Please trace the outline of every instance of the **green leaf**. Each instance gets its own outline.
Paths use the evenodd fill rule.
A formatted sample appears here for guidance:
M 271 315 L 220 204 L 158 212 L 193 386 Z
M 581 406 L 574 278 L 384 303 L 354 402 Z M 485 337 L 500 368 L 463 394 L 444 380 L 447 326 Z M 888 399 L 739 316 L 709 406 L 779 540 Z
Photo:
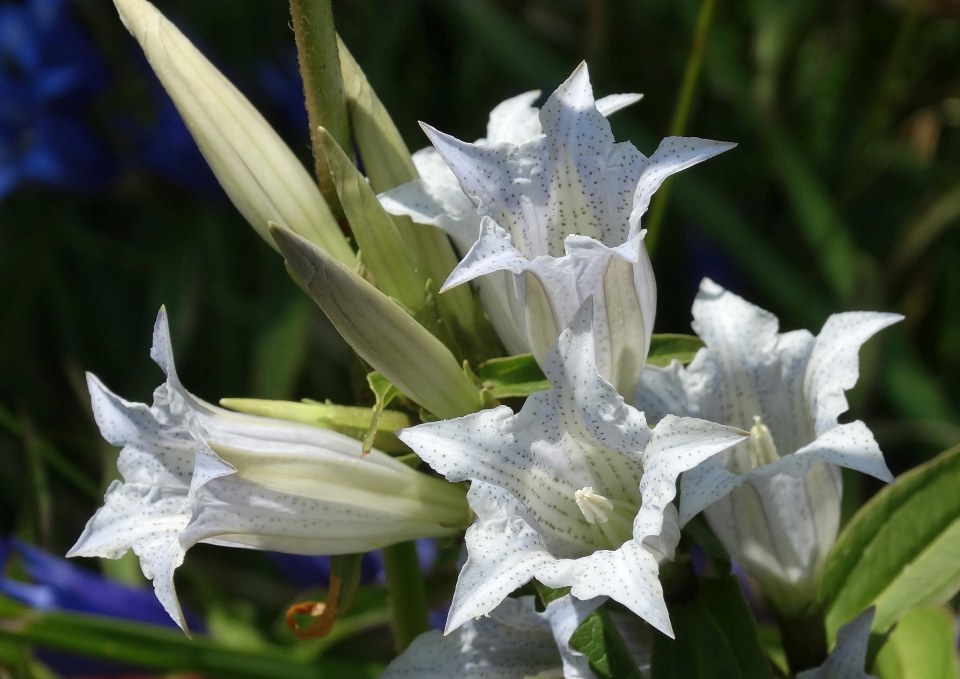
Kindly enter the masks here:
M 375 677 L 381 668 L 375 663 L 353 663 L 325 658 L 320 664 L 312 665 L 299 660 L 287 649 L 276 647 L 254 650 L 229 649 L 203 637 L 189 639 L 178 631 L 131 621 L 69 613 L 44 613 L 23 608 L 0 597 L 0 641 L 34 645 L 149 668 L 182 672 L 193 672 L 226 679 L 272 679 L 279 676 L 288 679 L 321 679 L 346 676 L 357 677 Z
M 690 363 L 698 350 L 704 347 L 704 343 L 699 337 L 682 334 L 653 334 L 650 349 L 646 362 L 648 364 L 660 367 L 665 367 L 673 360 L 677 360 L 684 364 Z
M 589 660 L 591 668 L 597 676 L 603 679 L 642 679 L 642 675 L 608 613 L 603 609 L 599 609 L 589 615 L 574 632 L 570 640 L 571 647 L 583 653 Z
M 832 638 L 838 628 L 870 605 L 878 606 L 873 628 L 878 633 L 886 632 L 903 614 L 913 608 L 939 606 L 960 591 L 960 481 L 960 446 L 945 452 L 933 460 L 902 475 L 859 510 L 838 540 L 827 561 L 821 585 L 821 597 L 827 611 L 827 629 Z
M 878 654 L 874 667 L 874 673 L 885 679 L 960 679 L 960 666 L 954 644 L 956 636 L 956 623 L 953 615 L 948 609 L 939 608 L 935 609 L 914 609 L 904 615 Z
M 570 646 L 587 657 L 595 674 L 602 679 L 624 678 L 629 679 L 643 677 L 618 630 L 611 620 L 608 612 L 601 607 L 590 614 L 571 635 Z M 551 588 L 535 580 L 533 584 L 540 603 L 544 607 L 570 593 L 571 587 Z
M 410 450 L 397 439 L 393 432 L 411 425 L 410 418 L 404 413 L 397 411 L 384 411 L 380 401 L 372 408 L 339 405 L 329 402 L 299 402 L 265 399 L 239 398 L 224 398 L 219 401 L 221 406 L 238 412 L 298 422 L 336 431 L 365 442 L 369 435 L 371 439 L 371 445 L 385 452 L 405 452 Z
M 690 677 L 705 679 L 769 678 L 771 674 L 770 665 L 761 648 L 754 620 L 735 577 L 729 576 L 724 578 L 700 580 L 698 594 L 692 599 L 675 604 L 670 607 L 671 618 L 677 637 L 674 641 L 658 633 L 654 639 L 652 662 L 652 679 L 686 679 Z
M 551 385 L 544 376 L 539 366 L 531 354 L 521 354 L 521 355 L 492 359 L 480 364 L 476 371 L 477 376 L 481 381 L 484 389 L 494 398 L 524 397 L 534 392 L 549 390 Z

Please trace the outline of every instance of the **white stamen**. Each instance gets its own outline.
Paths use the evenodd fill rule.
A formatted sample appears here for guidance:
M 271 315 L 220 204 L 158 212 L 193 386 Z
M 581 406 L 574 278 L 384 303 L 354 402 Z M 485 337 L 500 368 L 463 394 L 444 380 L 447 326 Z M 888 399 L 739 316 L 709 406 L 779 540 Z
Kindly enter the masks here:
M 589 524 L 605 524 L 609 519 L 609 514 L 613 509 L 614 505 L 610 500 L 603 496 L 594 492 L 593 487 L 585 487 L 575 492 L 575 501 L 585 518 Z
M 749 447 L 752 467 L 756 468 L 777 462 L 780 458 L 771 433 L 768 427 L 762 423 L 760 416 L 754 416 L 754 426 L 750 429 Z

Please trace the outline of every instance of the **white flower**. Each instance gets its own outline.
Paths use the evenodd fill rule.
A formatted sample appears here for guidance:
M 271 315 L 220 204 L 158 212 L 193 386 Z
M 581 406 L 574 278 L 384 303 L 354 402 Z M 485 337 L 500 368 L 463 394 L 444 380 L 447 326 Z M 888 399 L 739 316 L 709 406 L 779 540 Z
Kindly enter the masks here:
M 656 302 L 655 282 L 639 224 L 653 194 L 667 176 L 731 148 L 731 144 L 691 138 L 667 138 L 649 159 L 628 143 L 614 143 L 610 127 L 593 96 L 585 63 L 550 97 L 539 113 L 539 126 L 530 124 L 526 110 L 533 98 L 529 95 L 505 102 L 497 116 L 514 124 L 491 126 L 490 139 L 469 145 L 425 126 L 425 131 L 482 218 L 478 237 L 470 209 L 448 180 L 430 184 L 432 202 L 417 203 L 410 194 L 394 198 L 387 207 L 448 229 L 460 243 L 476 241 L 446 282 L 444 289 L 487 275 L 495 275 L 496 295 L 484 297 L 484 304 L 510 351 L 529 350 L 542 362 L 559 334 L 588 296 L 594 296 L 598 369 L 623 393 L 631 393 L 639 379 L 649 345 Z M 602 102 L 607 112 L 630 101 L 628 94 Z M 502 131 L 504 127 L 521 131 L 511 135 Z M 467 225 L 473 225 L 473 234 L 463 232 Z M 440 176 L 435 167 L 429 176 Z
M 380 679 L 398 679 L 406 676 L 421 679 L 448 679 L 452 677 L 495 679 L 523 679 L 527 677 L 578 679 L 590 679 L 594 676 L 584 655 L 570 648 L 569 641 L 573 632 L 601 602 L 595 599 L 584 603 L 568 595 L 551 602 L 543 612 L 536 612 L 534 596 L 506 599 L 487 616 L 470 620 L 446 637 L 436 630 L 420 635 L 408 649 L 388 666 Z
M 862 421 L 840 424 L 837 418 L 849 408 L 844 394 L 858 379 L 858 349 L 872 335 L 902 318 L 894 313 L 850 312 L 830 316 L 818 337 L 804 330 L 780 334 L 776 317 L 705 279 L 693 306 L 694 328 L 706 345 L 686 369 L 675 362 L 665 369 L 647 366 L 635 401 L 653 420 L 668 413 L 690 415 L 751 430 L 750 440 L 684 474 L 680 512 L 681 524 L 705 508 L 707 519 L 730 553 L 761 585 L 782 613 L 796 613 L 811 603 L 818 569 L 835 541 L 839 523 L 841 484 L 838 464 L 888 481 L 893 480 L 873 436 Z
M 571 595 L 582 600 L 609 595 L 666 634 L 672 633 L 658 577 L 658 560 L 671 557 L 679 535 L 672 504 L 679 474 L 744 438 L 744 432 L 700 420 L 666 417 L 652 433 L 642 413 L 627 405 L 613 387 L 596 373 L 591 303 L 588 298 L 543 364 L 553 389 L 531 395 L 517 415 L 504 406 L 459 418 L 420 425 L 400 432 L 399 437 L 435 469 L 452 481 L 472 480 L 468 500 L 478 519 L 465 536 L 469 556 L 458 582 L 447 625 L 448 632 L 473 617 L 491 612 L 512 591 L 534 578 L 551 587 L 572 586 Z
M 476 206 L 463 192 L 456 176 L 433 146 L 416 151 L 412 156 L 420 178 L 379 195 L 384 208 L 393 214 L 410 216 L 417 223 L 437 226 L 446 232 L 453 240 L 461 254 L 466 254 L 476 241 L 480 232 L 481 218 Z M 542 137 L 543 130 L 539 117 L 539 110 L 531 105 L 542 94 L 536 89 L 504 101 L 491 111 L 487 127 L 487 137 L 476 140 L 476 146 L 493 146 L 506 143 L 518 146 Z M 517 354 L 530 352 L 529 342 L 511 307 L 508 291 L 512 289 L 511 273 L 501 272 L 487 275 L 475 281 L 485 310 L 509 353 Z M 640 100 L 641 94 L 613 94 L 594 102 L 602 115 L 607 116 Z
M 453 535 L 467 522 L 467 508 L 460 488 L 420 473 L 376 450 L 361 458 L 361 443 L 336 432 L 276 419 L 233 413 L 200 400 L 182 388 L 175 370 L 166 315 L 162 308 L 155 324 L 151 356 L 167 374 L 167 381 L 155 390 L 153 406 L 128 402 L 111 393 L 93 374 L 87 377 L 95 418 L 106 441 L 123 448 L 117 464 L 124 481 L 114 481 L 107 490 L 103 507 L 96 512 L 68 556 L 120 557 L 131 548 L 138 555 L 144 575 L 153 580 L 157 597 L 174 620 L 185 626 L 173 583 L 173 572 L 182 562 L 187 549 L 198 542 L 306 554 L 336 554 L 362 552 L 409 539 Z

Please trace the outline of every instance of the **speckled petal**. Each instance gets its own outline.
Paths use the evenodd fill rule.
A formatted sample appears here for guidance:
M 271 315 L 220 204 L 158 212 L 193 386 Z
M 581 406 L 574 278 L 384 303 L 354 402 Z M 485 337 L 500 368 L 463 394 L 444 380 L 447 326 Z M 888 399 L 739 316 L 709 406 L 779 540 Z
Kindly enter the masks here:
M 870 312 L 848 312 L 831 315 L 827 320 L 817 338 L 807 366 L 805 389 L 811 400 L 811 410 L 815 419 L 815 430 L 818 435 L 837 425 L 837 418 L 849 408 L 844 392 L 855 385 L 859 376 L 859 350 L 864 343 L 879 331 L 902 320 L 903 316 L 898 314 Z
M 77 542 L 67 553 L 68 557 L 86 556 L 116 559 L 132 549 L 139 558 L 143 574 L 152 581 L 157 598 L 174 621 L 186 631 L 186 623 L 177 598 L 173 581 L 173 572 L 182 564 L 185 550 L 179 546 L 178 534 L 189 521 L 189 510 L 185 508 L 185 493 L 164 496 L 157 488 L 139 484 L 123 484 L 115 480 L 108 489 L 104 499 L 104 504 L 89 521 Z
M 511 235 L 489 217 L 483 217 L 478 239 L 443 284 L 441 292 L 481 276 L 497 271 L 506 270 L 516 274 L 520 273 L 526 269 L 529 262 L 513 245 Z
M 467 530 L 465 540 L 469 556 L 460 574 L 446 625 L 446 634 L 458 628 L 470 619 L 490 613 L 511 593 L 528 582 L 541 567 L 556 560 L 548 551 L 542 536 L 524 516 L 524 508 L 504 489 L 476 480 L 471 486 L 468 496 L 471 506 L 477 514 L 477 522 Z
M 592 679 L 585 656 L 569 648 L 569 638 L 573 631 L 597 605 L 591 602 L 581 602 L 567 596 L 550 603 L 544 612 L 536 612 L 534 596 L 506 600 L 486 617 L 468 621 L 446 637 L 434 630 L 418 637 L 406 651 L 389 665 L 381 679 L 412 677 L 419 679 L 448 679 L 452 677 L 463 677 L 467 679 L 514 679 L 553 674 L 563 669 L 563 676 L 569 679 Z
M 634 523 L 634 539 L 641 541 L 647 537 L 661 535 L 663 514 L 666 505 L 676 496 L 676 482 L 681 473 L 688 472 L 710 458 L 744 440 L 748 434 L 744 431 L 703 420 L 668 415 L 657 426 L 651 441 L 644 451 L 644 472 L 640 486 L 643 503 Z M 682 501 L 686 502 L 686 485 Z
M 674 637 L 659 577 L 659 565 L 654 554 L 635 540 L 629 540 L 616 550 L 599 550 L 577 560 L 565 560 L 539 569 L 537 579 L 551 587 L 571 586 L 571 594 L 580 599 L 588 600 L 595 597 L 606 596 L 625 606 L 637 615 L 668 636 Z
M 629 218 L 629 223 L 634 231 L 638 229 L 642 217 L 648 209 L 652 196 L 659 188 L 665 179 L 672 175 L 735 147 L 734 143 L 717 141 L 690 137 L 667 137 L 661 141 L 654 154 L 644 161 L 641 173 L 635 184 L 632 207 Z

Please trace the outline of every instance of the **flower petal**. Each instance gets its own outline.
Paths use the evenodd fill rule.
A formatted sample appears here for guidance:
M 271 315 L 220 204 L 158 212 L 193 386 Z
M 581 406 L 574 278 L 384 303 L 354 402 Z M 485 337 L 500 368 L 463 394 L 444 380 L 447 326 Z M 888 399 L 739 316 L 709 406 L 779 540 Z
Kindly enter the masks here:
M 602 596 L 608 596 L 629 609 L 660 631 L 672 638 L 673 633 L 659 578 L 659 565 L 655 556 L 636 540 L 629 540 L 616 550 L 600 550 L 576 560 L 565 560 L 540 568 L 536 578 L 551 587 L 571 586 L 571 594 L 575 597 L 586 600 Z
M 849 409 L 844 392 L 856 384 L 859 374 L 859 351 L 862 345 L 877 332 L 904 319 L 900 314 L 868 312 L 849 312 L 832 315 L 828 318 L 816 340 L 807 368 L 806 390 L 812 402 L 812 412 L 815 418 L 815 429 L 818 435 L 836 425 L 838 417 Z
M 569 679 L 588 679 L 592 677 L 586 657 L 568 647 L 570 635 L 596 605 L 589 602 L 579 602 L 567 596 L 550 603 L 542 614 L 536 611 L 534 596 L 506 600 L 486 617 L 471 620 L 447 636 L 432 631 L 418 637 L 406 651 L 389 665 L 381 678 L 415 677 L 419 679 L 447 679 L 451 677 L 464 677 L 470 679 L 514 679 L 551 674 L 563 667 L 563 676 Z
M 538 116 L 538 111 L 533 105 L 542 93 L 538 90 L 534 90 L 517 95 L 502 102 L 492 109 L 489 116 L 486 139 L 477 142 L 492 145 L 508 143 L 518 146 L 541 136 L 543 132 Z
M 470 619 L 490 613 L 511 593 L 528 582 L 541 567 L 556 560 L 548 551 L 541 535 L 523 516 L 525 510 L 506 490 L 490 484 L 475 480 L 468 494 L 468 499 L 477 516 L 477 522 L 467 530 L 465 538 L 469 556 L 459 576 L 445 631 L 449 634 Z
M 115 559 L 132 549 L 139 558 L 142 571 L 147 578 L 153 581 L 156 596 L 169 615 L 186 632 L 186 622 L 176 596 L 173 580 L 173 572 L 183 561 L 185 551 L 178 542 L 178 534 L 187 524 L 190 514 L 185 502 L 185 493 L 164 496 L 154 487 L 141 484 L 123 484 L 115 480 L 107 490 L 103 505 L 89 521 L 77 542 L 67 553 L 67 557 L 92 556 Z
M 638 230 L 642 216 L 647 211 L 652 196 L 659 188 L 665 179 L 672 175 L 735 147 L 734 143 L 717 141 L 691 137 L 668 137 L 663 139 L 652 156 L 644 160 L 641 173 L 635 184 L 632 207 L 629 217 L 629 222 L 633 231 Z
M 643 452 L 644 472 L 640 487 L 643 503 L 634 523 L 634 538 L 640 542 L 647 537 L 660 535 L 662 529 L 663 511 L 676 495 L 676 481 L 682 472 L 688 473 L 706 460 L 744 440 L 749 434 L 739 429 L 692 418 L 684 418 L 668 415 L 656 427 L 652 440 Z M 683 503 L 687 501 L 684 485 Z

